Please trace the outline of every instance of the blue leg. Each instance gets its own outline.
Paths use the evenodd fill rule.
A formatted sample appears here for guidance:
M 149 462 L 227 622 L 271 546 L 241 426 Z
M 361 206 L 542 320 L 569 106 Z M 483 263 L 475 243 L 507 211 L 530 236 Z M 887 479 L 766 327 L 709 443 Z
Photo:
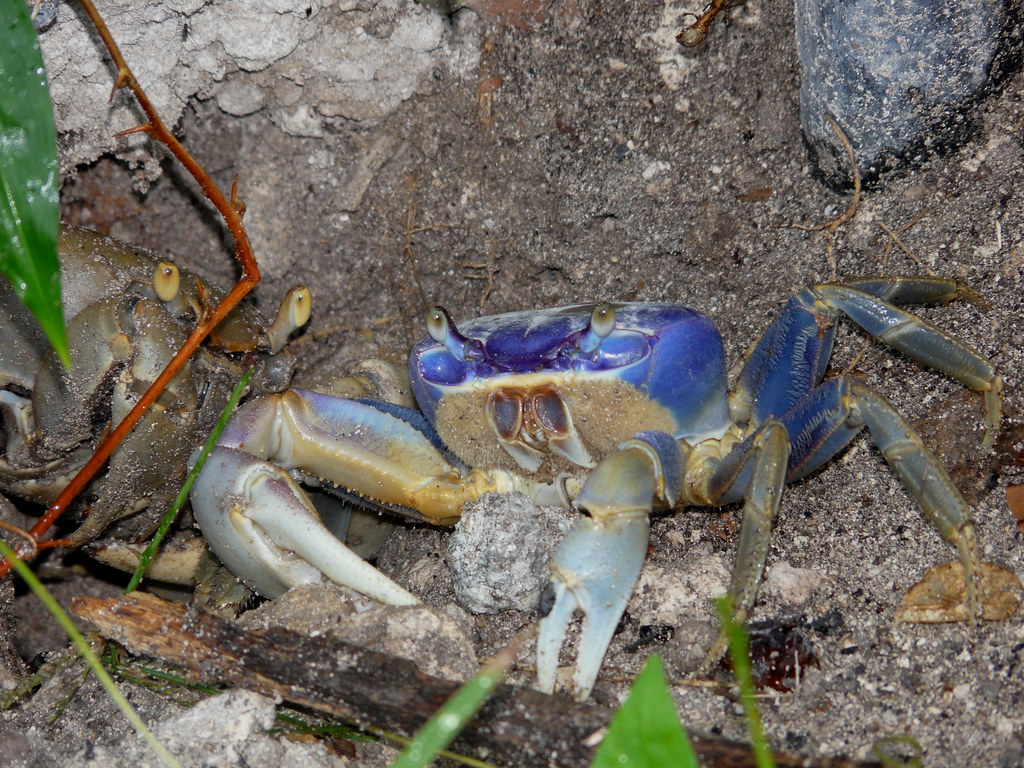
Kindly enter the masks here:
M 836 321 L 841 315 L 849 318 L 869 334 L 920 363 L 939 370 L 971 388 L 985 393 L 987 428 L 984 447 L 992 446 L 1000 419 L 1002 381 L 988 360 L 959 340 L 895 305 L 906 303 L 944 303 L 959 297 L 980 304 L 977 296 L 951 279 L 923 277 L 919 278 L 866 278 L 843 284 L 825 284 L 809 287 L 792 298 L 749 355 L 730 398 L 734 417 L 739 423 L 761 424 L 769 418 L 782 416 L 822 381 L 831 353 Z
M 970 509 L 942 466 L 898 411 L 881 396 L 853 379 L 840 376 L 812 390 L 778 420 L 769 420 L 768 425 L 782 423 L 791 446 L 786 474 L 787 483 L 811 473 L 843 450 L 865 426 L 888 463 L 941 535 L 957 548 L 967 579 L 967 603 L 970 616 L 980 618 L 980 561 Z M 758 443 L 763 440 L 763 427 L 734 448 L 721 462 L 707 485 L 707 502 L 713 504 L 747 499 L 740 536 L 740 543 L 730 591 L 736 621 L 743 621 L 752 604 L 762 575 L 770 531 L 770 520 L 750 511 L 751 493 L 763 470 L 751 459 L 759 454 Z M 704 669 L 717 661 L 726 644 L 721 636 L 705 659 Z
M 971 510 L 942 465 L 900 413 L 883 397 L 861 383 L 846 377 L 840 377 L 820 387 L 807 398 L 807 404 L 799 406 L 783 417 L 793 437 L 794 453 L 789 470 L 790 480 L 814 471 L 842 449 L 865 426 L 889 465 L 939 533 L 957 549 L 967 579 L 966 592 L 968 613 L 976 623 L 981 617 L 980 588 L 981 564 Z

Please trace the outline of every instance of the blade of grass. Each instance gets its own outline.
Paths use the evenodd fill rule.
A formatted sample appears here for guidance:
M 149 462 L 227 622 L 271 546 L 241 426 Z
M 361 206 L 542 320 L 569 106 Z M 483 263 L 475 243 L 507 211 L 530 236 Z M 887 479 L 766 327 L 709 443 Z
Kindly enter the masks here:
M 36 35 L 25 0 L 0 0 L 0 125 L 0 272 L 7 276 L 16 294 L 37 319 L 67 369 L 71 364 L 61 305 L 60 269 L 57 253 L 59 169 L 57 161 L 56 132 L 45 71 Z
M 662 768 L 667 765 L 680 768 L 699 768 L 698 759 L 687 733 L 681 722 L 666 682 L 661 661 L 657 655 L 651 655 L 634 683 L 626 700 L 613 717 L 607 733 L 595 755 L 591 768 Z
M 885 768 L 921 768 L 923 761 L 923 751 L 919 743 L 912 735 L 895 735 L 879 739 L 874 743 L 872 751 Z M 912 753 L 905 758 L 894 754 L 902 748 Z
M 755 690 L 752 680 L 749 650 L 749 637 L 744 627 L 732 621 L 732 602 L 727 596 L 717 601 L 716 605 L 722 625 L 728 637 L 730 658 L 735 676 L 740 692 L 740 698 L 746 718 L 756 765 L 760 768 L 775 768 L 774 760 L 763 733 L 760 713 L 756 705 Z
M 398 756 L 390 768 L 422 768 L 432 762 L 456 737 L 489 697 L 504 677 L 505 672 L 514 661 L 528 634 L 521 633 L 512 643 L 495 654 L 475 675 L 453 694 L 423 726 Z
M 85 660 L 90 669 L 97 677 L 111 698 L 136 730 L 146 741 L 160 758 L 171 768 L 182 768 L 181 764 L 156 738 L 124 696 L 67 614 L 27 566 L 4 541 L 0 539 L 0 553 L 13 567 L 33 592 L 59 623 Z
M 275 734 L 280 733 L 310 735 L 319 738 L 334 738 L 367 743 L 377 742 L 377 737 L 361 732 L 351 727 L 322 720 L 311 722 L 307 720 L 284 712 L 278 711 L 275 716 L 277 721 L 285 725 L 273 728 L 268 733 Z
M 225 688 L 221 687 L 191 683 L 186 680 L 183 676 L 163 671 L 155 668 L 140 664 L 135 664 L 134 668 L 152 677 L 195 691 L 212 696 L 224 693 Z
M 149 564 L 163 540 L 188 494 L 198 474 L 233 412 L 245 390 L 254 372 L 254 367 L 250 366 L 236 385 L 198 457 L 170 508 L 166 512 L 153 538 L 140 558 L 138 565 L 124 593 L 129 594 L 137 588 Z

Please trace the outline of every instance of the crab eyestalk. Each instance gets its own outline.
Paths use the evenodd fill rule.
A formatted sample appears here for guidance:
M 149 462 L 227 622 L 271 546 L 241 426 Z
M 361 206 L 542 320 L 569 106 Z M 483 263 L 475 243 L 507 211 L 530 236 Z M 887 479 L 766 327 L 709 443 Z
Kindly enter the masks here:
M 427 312 L 427 329 L 429 334 L 437 343 L 442 344 L 455 359 L 461 362 L 471 359 L 482 359 L 483 353 L 482 345 L 479 340 L 467 337 L 460 333 L 448 312 L 442 306 L 435 306 Z
M 595 307 L 587 326 L 580 337 L 578 342 L 580 350 L 588 354 L 597 350 L 604 339 L 610 335 L 615 327 L 615 308 L 609 303 L 603 303 Z
M 277 354 L 285 345 L 289 337 L 293 332 L 307 323 L 311 314 L 312 305 L 311 292 L 307 287 L 299 285 L 290 289 L 281 304 L 274 320 L 266 330 L 269 341 L 271 354 Z
M 180 276 L 178 268 L 174 263 L 167 261 L 160 261 L 154 270 L 153 283 L 154 290 L 158 298 L 165 303 L 171 303 L 178 295 L 180 284 Z

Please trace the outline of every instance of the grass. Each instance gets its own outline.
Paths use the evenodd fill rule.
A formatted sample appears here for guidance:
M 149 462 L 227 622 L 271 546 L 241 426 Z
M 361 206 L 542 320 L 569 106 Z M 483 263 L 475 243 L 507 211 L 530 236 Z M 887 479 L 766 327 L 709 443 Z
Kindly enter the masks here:
M 159 741 L 120 691 L 112 678 L 70 618 L 31 570 L 4 541 L 0 539 L 0 554 L 9 561 L 14 569 L 57 621 L 76 647 L 90 669 L 96 676 L 112 700 L 139 734 L 169 768 L 181 768 L 181 764 Z
M 139 563 L 124 593 L 129 594 L 138 587 L 148 566 L 186 499 L 196 478 L 243 395 L 255 369 L 251 365 L 236 385 L 207 440 L 172 504 L 165 514 L 153 538 L 140 558 Z
M 751 674 L 751 661 L 749 653 L 749 637 L 744 626 L 732 621 L 732 603 L 728 596 L 718 600 L 716 605 L 720 621 L 729 641 L 729 653 L 735 677 L 740 690 L 740 699 L 745 715 L 757 768 L 775 768 L 775 763 L 763 733 L 760 713 L 756 704 L 756 693 Z

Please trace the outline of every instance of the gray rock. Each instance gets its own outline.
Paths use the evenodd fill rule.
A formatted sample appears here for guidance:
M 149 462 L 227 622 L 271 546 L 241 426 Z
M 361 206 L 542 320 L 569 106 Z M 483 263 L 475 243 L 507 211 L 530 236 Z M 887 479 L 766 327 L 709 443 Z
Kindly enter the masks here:
M 205 700 L 155 726 L 153 735 L 186 767 L 303 765 L 312 768 L 339 768 L 345 763 L 329 753 L 323 745 L 315 742 L 299 742 L 266 734 L 275 724 L 275 704 L 273 700 L 249 691 L 236 689 Z M 137 735 L 120 743 L 97 745 L 81 757 L 79 765 L 112 768 L 135 768 L 162 764 L 141 737 Z
M 465 507 L 461 518 L 448 542 L 448 552 L 456 595 L 461 605 L 472 613 L 493 613 L 509 609 L 533 611 L 549 576 L 548 566 L 556 547 L 571 525 L 570 517 L 560 508 L 538 507 L 520 493 L 504 496 L 489 495 Z
M 803 70 L 800 99 L 802 129 L 818 169 L 832 187 L 848 186 L 852 180 L 846 151 L 824 115 L 832 114 L 854 147 L 857 165 L 863 180 L 870 181 L 882 172 L 920 161 L 934 151 L 958 147 L 970 134 L 972 114 L 1006 65 L 1019 58 L 1020 40 L 1010 38 L 1016 26 L 1013 4 L 961 0 L 795 0 L 798 50 Z

